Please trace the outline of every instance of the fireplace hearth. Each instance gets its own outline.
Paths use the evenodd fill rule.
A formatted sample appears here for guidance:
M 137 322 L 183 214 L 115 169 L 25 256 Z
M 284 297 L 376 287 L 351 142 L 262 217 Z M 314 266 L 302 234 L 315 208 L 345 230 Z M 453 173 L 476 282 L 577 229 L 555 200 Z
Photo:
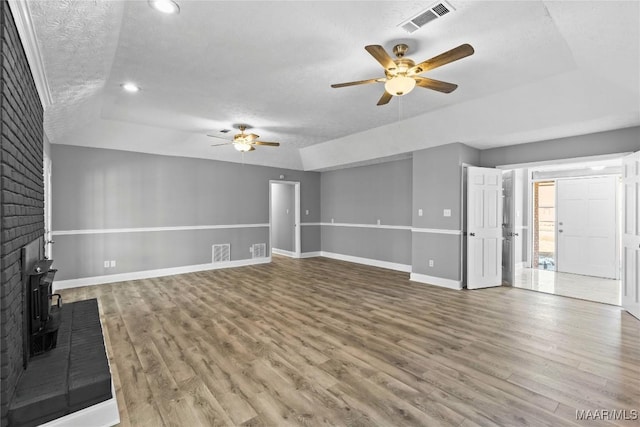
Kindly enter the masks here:
M 36 426 L 72 414 L 76 419 L 81 411 L 89 411 L 96 405 L 102 404 L 101 408 L 111 408 L 110 419 L 117 419 L 117 407 L 112 391 L 112 381 L 104 341 L 97 299 L 79 301 L 62 305 L 62 297 L 52 291 L 56 270 L 52 268 L 53 261 L 45 258 L 43 252 L 43 240 L 41 236 L 21 249 L 23 363 L 24 367 L 9 401 L 6 421 L 9 427 L 17 426 L 26 427 Z

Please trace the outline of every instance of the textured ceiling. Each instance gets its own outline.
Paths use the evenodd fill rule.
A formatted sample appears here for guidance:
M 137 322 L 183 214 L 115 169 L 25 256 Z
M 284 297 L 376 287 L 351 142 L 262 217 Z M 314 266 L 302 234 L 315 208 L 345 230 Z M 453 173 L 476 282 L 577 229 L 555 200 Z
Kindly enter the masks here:
M 481 148 L 520 143 L 640 124 L 638 77 L 640 73 L 639 2 L 587 1 L 451 1 L 456 10 L 409 35 L 396 25 L 434 3 L 421 1 L 368 2 L 364 1 L 256 1 L 180 1 L 181 14 L 166 17 L 150 8 L 146 1 L 45 1 L 28 2 L 54 103 L 45 112 L 45 131 L 53 143 L 91 146 L 261 164 L 298 169 L 320 170 L 405 156 L 415 150 L 452 142 L 462 142 Z M 381 44 L 390 51 L 398 41 L 409 44 L 408 56 L 419 62 L 466 42 L 474 46 L 475 55 L 429 72 L 427 76 L 459 84 L 458 90 L 448 95 L 419 88 L 381 108 L 375 105 L 383 90 L 382 84 L 334 89 L 329 84 L 382 76 L 382 67 L 362 48 L 368 44 Z M 246 122 L 265 140 L 282 142 L 279 149 L 264 147 L 242 156 L 230 146 L 209 147 L 219 141 L 205 135 Z M 123 93 L 120 84 L 132 80 L 143 88 L 135 95 Z

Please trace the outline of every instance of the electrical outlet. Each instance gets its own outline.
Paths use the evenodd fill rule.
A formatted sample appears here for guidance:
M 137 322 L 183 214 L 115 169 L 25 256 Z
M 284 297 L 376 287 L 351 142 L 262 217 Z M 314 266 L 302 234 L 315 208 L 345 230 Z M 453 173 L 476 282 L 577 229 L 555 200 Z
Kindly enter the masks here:
M 104 262 L 104 268 L 109 268 L 110 263 L 108 262 L 110 261 L 106 260 Z
M 418 209 L 418 216 L 421 217 L 423 216 L 423 209 Z
M 334 218 L 331 218 L 331 223 L 334 223 Z
M 305 215 L 309 215 L 309 210 L 307 210 L 309 209 L 305 210 Z
M 451 217 L 451 209 L 444 209 L 443 212 L 443 216 L 446 217 Z
M 434 260 L 430 259 L 428 262 L 429 266 L 430 267 L 434 267 Z
M 253 246 L 250 246 L 249 248 L 249 252 L 252 253 L 253 253 Z
M 110 263 L 110 267 L 116 267 L 116 262 L 115 260 L 111 260 Z
M 377 219 L 377 225 L 381 225 L 381 220 L 379 219 Z

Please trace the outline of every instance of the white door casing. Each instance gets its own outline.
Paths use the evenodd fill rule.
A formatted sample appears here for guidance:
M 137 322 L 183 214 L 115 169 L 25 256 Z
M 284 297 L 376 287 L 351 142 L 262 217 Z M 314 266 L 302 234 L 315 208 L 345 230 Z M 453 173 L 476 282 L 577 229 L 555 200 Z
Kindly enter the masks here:
M 623 158 L 623 171 L 622 178 L 623 182 L 622 239 L 622 293 L 621 298 L 622 306 L 631 314 L 640 320 L 640 192 L 640 151 Z
M 52 231 L 52 209 L 51 200 L 52 162 L 50 157 L 45 152 L 43 155 L 43 171 L 44 193 L 44 224 L 45 228 L 44 241 L 44 256 L 51 260 L 53 256 L 53 243 L 51 229 Z
M 617 176 L 559 179 L 557 185 L 557 271 L 562 272 L 617 279 L 618 275 L 617 250 Z
M 473 167 L 469 167 L 467 171 L 467 289 L 476 289 L 502 285 L 502 215 L 503 204 L 502 197 L 502 171 L 497 169 Z

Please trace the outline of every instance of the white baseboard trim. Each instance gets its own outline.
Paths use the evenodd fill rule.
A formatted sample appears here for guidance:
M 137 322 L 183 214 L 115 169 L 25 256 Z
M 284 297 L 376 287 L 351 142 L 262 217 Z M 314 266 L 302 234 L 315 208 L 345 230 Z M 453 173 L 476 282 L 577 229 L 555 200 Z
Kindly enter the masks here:
M 339 260 L 361 264 L 388 269 L 405 272 L 411 272 L 411 265 L 408 265 L 373 259 L 359 257 L 323 251 L 321 251 L 320 256 Z
M 297 254 L 294 252 L 276 248 L 271 248 L 271 252 L 274 254 L 285 256 L 293 258 L 298 258 Z
M 38 427 L 59 427 L 77 426 L 110 427 L 120 424 L 120 420 L 116 397 L 115 388 L 112 379 L 111 383 L 112 393 L 112 398 L 107 400 L 48 422 Z
M 238 260 L 216 263 L 212 263 L 151 270 L 133 272 L 74 279 L 62 280 L 53 282 L 54 291 L 57 290 L 125 281 L 145 279 L 210 270 L 238 267 L 267 263 L 271 263 L 271 257 Z
M 456 290 L 462 290 L 462 283 L 461 281 L 443 278 L 426 275 L 412 272 L 410 275 L 410 280 L 412 281 L 443 287 Z
M 321 251 L 316 251 L 314 252 L 304 252 L 300 254 L 300 258 L 310 258 L 323 256 Z

